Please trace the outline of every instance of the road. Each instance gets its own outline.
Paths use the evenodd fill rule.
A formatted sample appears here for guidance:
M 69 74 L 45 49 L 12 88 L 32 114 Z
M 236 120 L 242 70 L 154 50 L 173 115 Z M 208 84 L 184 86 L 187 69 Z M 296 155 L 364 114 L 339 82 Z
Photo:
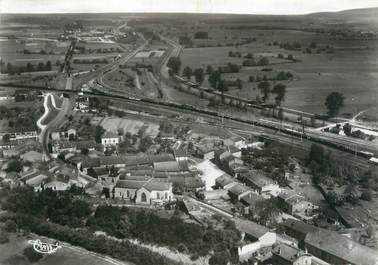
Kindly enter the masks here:
M 85 76 L 81 82 L 78 84 L 83 84 L 96 77 L 97 82 L 101 85 L 105 87 L 111 87 L 104 82 L 104 77 L 108 74 L 118 69 L 119 65 L 122 65 L 126 63 L 131 59 L 139 52 L 143 50 L 148 44 L 148 41 L 142 36 L 144 35 L 139 34 L 143 41 L 143 44 L 142 44 L 132 52 L 109 64 L 92 73 L 92 75 Z M 76 88 L 79 86 L 77 85 L 74 87 Z
M 51 111 L 47 106 L 46 101 L 49 96 L 53 101 L 53 105 L 56 105 L 54 101 L 54 97 L 52 93 L 48 93 L 45 97 L 44 103 L 45 111 L 44 115 L 41 117 L 37 123 L 38 126 L 41 130 L 39 137 L 39 140 L 42 146 L 43 154 L 43 160 L 48 161 L 52 158 L 49 151 L 49 140 L 51 132 L 58 128 L 62 125 L 64 121 L 72 112 L 75 100 L 74 98 L 68 98 L 64 97 L 60 108 L 55 109 L 59 111 L 55 118 L 45 125 L 41 125 L 41 120 L 42 122 L 44 116 L 47 116 L 47 112 Z M 66 84 L 66 90 L 72 90 L 72 77 L 68 77 Z

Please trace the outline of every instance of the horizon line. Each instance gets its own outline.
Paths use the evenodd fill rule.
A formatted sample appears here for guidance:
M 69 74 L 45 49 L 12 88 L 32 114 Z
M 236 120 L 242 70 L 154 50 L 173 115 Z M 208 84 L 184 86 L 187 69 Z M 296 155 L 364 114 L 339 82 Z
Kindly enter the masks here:
M 0 12 L 0 14 L 7 15 L 42 15 L 65 14 L 123 14 L 183 14 L 202 15 L 200 14 L 209 15 L 253 15 L 258 16 L 256 15 L 267 16 L 304 16 L 314 14 L 336 13 L 355 10 L 378 9 L 378 6 L 374 7 L 366 7 L 360 8 L 344 9 L 336 11 L 322 11 L 318 12 L 298 13 L 286 13 L 278 14 L 270 13 L 244 13 L 232 12 L 228 13 L 218 12 L 212 12 L 178 11 L 158 11 L 160 12 L 152 11 L 111 11 L 99 12 L 95 11 L 77 12 L 66 12 L 62 11 L 62 12 L 58 11 L 52 12 L 11 12 Z

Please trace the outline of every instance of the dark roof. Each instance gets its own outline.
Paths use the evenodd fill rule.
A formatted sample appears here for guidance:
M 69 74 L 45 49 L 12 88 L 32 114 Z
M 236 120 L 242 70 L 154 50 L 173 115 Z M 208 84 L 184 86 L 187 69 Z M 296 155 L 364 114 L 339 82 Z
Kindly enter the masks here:
M 177 148 L 179 149 L 175 149 L 174 152 L 174 156 L 177 157 L 187 157 L 187 153 L 186 150 L 181 149 L 183 148 Z
M 311 232 L 316 231 L 318 228 L 314 226 L 309 225 L 301 221 L 300 221 L 293 219 L 288 219 L 286 220 L 280 224 L 282 227 L 291 229 L 302 233 L 303 234 L 307 234 Z
M 296 261 L 298 258 L 299 257 L 303 255 L 306 255 L 303 251 L 293 246 L 292 246 L 285 244 L 279 244 L 272 249 L 272 253 L 277 256 L 278 256 L 287 261 L 292 262 Z
M 150 164 L 150 161 L 148 157 L 146 156 L 126 156 L 126 161 L 125 166 L 127 167 L 143 165 Z
M 258 202 L 266 200 L 261 196 L 257 194 L 253 193 L 250 193 L 246 195 L 242 197 L 241 197 L 240 201 L 246 205 L 249 206 L 254 205 Z
M 0 133 L 15 133 L 32 132 L 36 132 L 38 128 L 36 127 L 19 127 L 21 128 L 15 127 L 6 127 L 2 126 L 1 130 L 0 128 Z
M 229 192 L 238 196 L 239 195 L 240 195 L 248 191 L 252 191 L 251 190 L 250 188 L 239 183 L 233 186 L 229 189 Z
M 244 220 L 239 218 L 236 218 L 235 221 L 236 228 L 241 232 L 243 232 L 257 239 L 258 239 L 269 231 L 266 227 L 256 223 L 248 220 Z
M 160 154 L 156 155 L 149 155 L 149 159 L 151 163 L 164 162 L 171 161 L 175 161 L 175 159 L 173 155 L 171 154 Z
M 100 167 L 96 168 L 93 168 L 93 169 L 97 175 L 97 176 L 108 175 L 109 173 L 109 169 Z
M 188 171 L 189 169 L 188 161 L 178 161 L 179 167 L 181 171 Z
M 332 255 L 344 260 L 348 263 L 359 265 L 376 265 L 378 258 L 378 252 L 368 247 L 362 245 L 345 236 L 340 235 L 335 232 L 323 229 L 318 229 L 317 231 L 307 234 L 305 239 L 305 243 Z
M 156 162 L 153 164 L 155 171 L 172 172 L 178 171 L 182 171 L 180 168 L 179 163 L 176 161 L 169 161 L 165 162 Z
M 268 177 L 266 177 L 264 173 L 258 170 L 251 170 L 247 173 L 242 175 L 242 177 L 251 182 L 258 187 L 262 188 L 263 187 L 267 185 L 275 184 L 275 181 Z
M 225 186 L 233 182 L 234 182 L 234 180 L 231 176 L 227 174 L 224 174 L 220 176 L 221 177 L 216 178 L 216 183 L 224 187 Z
M 119 180 L 116 185 L 115 187 L 117 188 L 121 188 L 136 189 L 136 190 L 141 188 L 147 182 L 143 180 Z
M 121 156 L 102 156 L 104 157 L 100 157 L 100 165 L 104 166 L 108 165 L 125 164 L 126 164 L 126 158 Z
M 229 152 L 232 153 L 241 152 L 239 151 L 241 150 L 236 147 L 232 145 L 231 145 L 227 147 Z
M 100 158 L 93 158 L 87 157 L 89 158 L 85 158 L 82 163 L 82 167 L 85 168 L 90 168 L 99 167 L 100 165 Z
M 104 133 L 101 138 L 103 139 L 108 138 L 118 138 L 119 136 L 117 133 L 109 131 L 108 131 Z
M 122 188 L 135 189 L 137 190 L 143 187 L 146 189 L 150 191 L 155 191 L 155 190 L 159 191 L 163 191 L 171 189 L 172 183 L 163 181 L 160 181 L 156 179 L 150 178 L 152 179 L 144 180 L 119 180 L 116 185 L 115 187 L 118 188 Z
M 94 148 L 98 145 L 97 144 L 94 140 L 89 140 L 87 141 L 80 141 L 76 142 L 76 148 L 79 149 L 88 148 L 86 149 Z
M 150 179 L 143 187 L 150 191 L 158 190 L 159 191 L 163 191 L 168 190 L 172 187 L 172 183 L 163 181 L 160 181 L 156 179 Z

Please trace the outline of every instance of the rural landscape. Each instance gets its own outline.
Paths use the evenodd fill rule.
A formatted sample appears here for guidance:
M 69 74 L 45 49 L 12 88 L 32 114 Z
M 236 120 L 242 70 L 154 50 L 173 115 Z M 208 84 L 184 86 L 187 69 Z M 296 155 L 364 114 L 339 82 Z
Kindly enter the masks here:
M 0 13 L 0 265 L 61 265 L 65 264 L 126 265 L 245 265 L 249 264 L 280 265 L 377 265 L 378 256 L 378 7 L 329 12 L 284 15 L 199 13 L 105 13 L 100 11 L 84 13 Z

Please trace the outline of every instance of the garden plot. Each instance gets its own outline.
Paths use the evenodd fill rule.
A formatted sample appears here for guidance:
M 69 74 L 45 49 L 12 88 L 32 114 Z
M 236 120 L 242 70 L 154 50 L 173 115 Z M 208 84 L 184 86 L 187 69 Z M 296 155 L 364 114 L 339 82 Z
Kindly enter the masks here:
M 103 118 L 97 117 L 93 117 L 91 123 L 93 124 L 102 126 L 105 130 L 110 131 L 116 132 L 119 130 L 123 130 L 123 134 L 128 132 L 132 134 L 136 134 L 142 129 L 144 130 L 146 135 L 148 135 L 152 137 L 156 137 L 159 132 L 159 125 L 157 124 L 149 123 L 138 120 L 128 119 L 129 118 L 107 117 Z

